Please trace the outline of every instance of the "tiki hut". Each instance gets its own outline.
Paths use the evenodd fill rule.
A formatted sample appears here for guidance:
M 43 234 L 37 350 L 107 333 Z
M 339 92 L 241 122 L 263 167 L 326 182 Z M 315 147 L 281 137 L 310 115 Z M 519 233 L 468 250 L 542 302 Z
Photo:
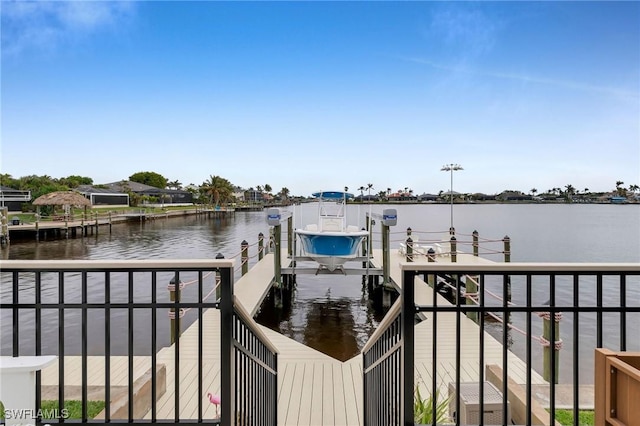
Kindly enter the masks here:
M 84 207 L 85 214 L 87 207 L 91 207 L 91 203 L 89 200 L 79 193 L 74 191 L 57 191 L 49 193 L 43 195 L 34 200 L 33 205 L 37 206 L 39 215 L 40 206 L 63 206 L 65 211 L 65 216 L 69 215 L 69 210 L 71 206 Z

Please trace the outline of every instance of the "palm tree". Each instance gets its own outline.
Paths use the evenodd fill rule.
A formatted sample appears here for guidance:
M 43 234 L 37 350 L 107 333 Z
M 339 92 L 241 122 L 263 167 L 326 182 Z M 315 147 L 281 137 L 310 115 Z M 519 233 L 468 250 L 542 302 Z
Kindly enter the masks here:
M 228 202 L 233 192 L 233 186 L 228 180 L 219 176 L 210 175 L 210 178 L 201 185 L 201 192 L 209 196 L 209 201 L 212 205 L 214 200 L 217 207 L 220 202 Z
M 268 184 L 265 184 L 264 186 L 264 190 L 266 193 L 270 193 L 272 191 L 272 187 Z
M 368 183 L 367 185 L 368 195 L 368 199 L 369 203 L 370 201 L 371 190 L 373 189 L 373 185 L 372 183 Z
M 289 196 L 290 191 L 288 188 L 284 187 L 280 190 L 280 197 L 285 200 L 287 200 Z
M 530 192 L 534 197 L 535 195 L 538 191 L 536 188 L 532 188 L 530 191 Z
M 363 201 L 363 193 L 365 189 L 365 187 L 364 186 L 360 186 L 358 189 L 361 193 L 361 204 Z
M 178 181 L 180 180 L 177 180 L 173 181 L 168 181 L 167 183 L 167 187 L 170 188 L 178 190 L 181 189 L 182 185 L 182 183 Z

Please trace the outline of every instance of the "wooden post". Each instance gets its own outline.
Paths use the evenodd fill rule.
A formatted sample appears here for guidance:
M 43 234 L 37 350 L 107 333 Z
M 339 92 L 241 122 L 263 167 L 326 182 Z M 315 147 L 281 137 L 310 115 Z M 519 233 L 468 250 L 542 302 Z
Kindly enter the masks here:
M 171 344 L 175 343 L 176 339 L 181 333 L 181 314 L 180 316 L 181 309 L 170 308 L 171 317 L 170 322 L 170 328 Z M 182 283 L 179 279 L 176 285 L 176 277 L 174 276 L 170 281 L 168 288 L 170 293 L 169 296 L 171 302 L 180 302 L 180 295 Z M 176 329 L 177 331 L 177 337 L 176 334 Z
M 216 289 L 216 301 L 220 300 L 221 294 L 221 285 L 220 287 L 221 277 L 220 271 L 218 268 L 215 273 L 215 281 L 214 285 Z M 215 258 L 216 259 L 224 259 L 224 255 L 220 253 L 218 253 Z
M 510 237 L 506 235 L 503 239 L 504 249 L 504 262 L 510 262 L 511 256 Z
M 383 263 L 383 287 L 387 286 L 391 284 L 390 279 L 390 242 L 389 244 L 390 236 L 390 227 L 382 224 L 382 241 Z
M 559 354 L 560 346 L 561 342 L 560 335 L 559 323 L 562 317 L 562 313 L 556 312 L 553 321 L 553 325 L 549 312 L 539 314 L 543 319 L 543 338 L 546 341 L 543 348 L 543 379 L 550 383 L 551 379 L 551 365 L 552 359 L 555 365 L 554 368 L 555 373 L 553 379 L 556 384 L 558 383 L 560 361 Z M 555 342 L 551 341 L 554 337 Z M 553 337 L 552 334 L 552 326 L 553 328 Z
M 472 234 L 473 242 L 473 255 L 477 257 L 479 256 L 479 234 L 477 230 L 474 230 Z
M 249 245 L 247 241 L 243 240 L 241 243 L 241 264 L 242 276 L 244 276 L 248 271 L 248 249 Z
M 281 263 L 281 225 L 279 224 L 273 227 L 274 254 L 274 271 L 275 275 L 274 279 L 276 288 L 280 288 L 282 286 Z
M 506 263 L 510 262 L 511 258 L 511 251 L 510 240 L 509 236 L 505 236 L 503 239 L 504 247 L 504 260 Z M 511 282 L 510 276 L 507 276 L 507 299 L 510 303 L 512 299 Z
M 258 259 L 261 260 L 263 259 L 264 253 L 264 235 L 261 231 L 258 236 Z
M 108 214 L 109 231 L 111 234 L 112 230 L 112 214 L 110 210 Z
M 2 231 L 1 234 L 1 243 L 4 244 L 8 244 L 9 242 L 8 220 L 8 207 L 2 207 L 1 214 L 1 220 L 0 218 Z
M 290 256 L 294 255 L 293 254 L 293 234 L 294 230 L 293 229 L 293 216 L 289 216 L 287 219 L 288 230 L 287 231 L 288 255 Z
M 477 280 L 479 279 L 478 276 L 472 276 L 466 275 L 465 284 L 466 304 L 472 306 L 476 306 L 477 295 L 478 289 Z M 477 323 L 478 321 L 478 312 L 468 311 L 466 316 L 471 319 Z
M 406 261 L 409 262 L 413 262 L 413 241 L 409 236 L 406 241 Z
M 428 262 L 435 262 L 436 260 L 436 253 L 434 249 L 433 248 L 429 248 L 427 252 L 427 258 Z M 432 287 L 435 285 L 436 281 L 435 276 L 436 278 L 435 274 L 429 274 L 427 277 L 427 283 Z
M 456 240 L 455 236 L 452 235 L 450 240 L 451 252 L 450 254 L 451 258 L 451 262 L 457 262 L 457 240 Z

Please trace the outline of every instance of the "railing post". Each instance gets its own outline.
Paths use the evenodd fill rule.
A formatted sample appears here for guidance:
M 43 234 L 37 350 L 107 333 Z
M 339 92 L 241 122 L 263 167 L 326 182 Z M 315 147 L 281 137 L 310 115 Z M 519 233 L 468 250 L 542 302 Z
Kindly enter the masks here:
M 234 305 L 233 296 L 234 294 L 232 268 L 224 268 L 220 270 L 221 282 L 220 314 L 221 328 L 220 332 L 221 338 L 220 344 L 221 356 L 221 425 L 226 426 L 231 426 L 236 424 L 235 397 L 236 393 L 234 376 L 236 368 L 235 366 L 234 345 Z
M 281 225 L 279 224 L 273 227 L 274 256 L 274 271 L 275 275 L 274 279 L 276 288 L 280 288 L 282 286 L 281 265 Z
M 402 412 L 400 424 L 404 426 L 414 425 L 414 415 L 413 411 L 414 397 L 414 331 L 415 323 L 414 319 L 415 315 L 414 289 L 415 271 L 403 271 L 402 287 L 401 334 L 402 344 L 401 377 L 402 382 L 401 393 Z
M 477 230 L 474 230 L 472 234 L 473 242 L 473 256 L 479 257 L 479 234 Z
M 248 249 L 249 245 L 247 241 L 243 240 L 241 243 L 241 266 L 242 276 L 244 276 L 248 271 L 248 259 L 249 261 L 248 253 Z
M 406 261 L 409 262 L 413 262 L 413 241 L 409 236 L 406 241 Z
M 261 231 L 258 236 L 258 259 L 261 260 L 263 259 L 264 255 L 264 235 Z
M 542 337 L 543 341 L 543 379 L 550 383 L 552 379 L 551 375 L 552 367 L 551 362 L 554 361 L 554 383 L 558 384 L 560 362 L 559 353 L 561 346 L 559 323 L 562 318 L 562 312 L 557 312 L 554 314 L 553 325 L 550 312 L 546 312 L 539 314 L 543 320 L 543 333 Z
M 181 309 L 173 307 L 169 309 L 170 313 L 170 338 L 171 344 L 174 344 L 177 338 L 181 333 Z M 170 281 L 168 288 L 169 290 L 169 301 L 179 303 L 181 295 L 182 281 L 178 280 L 177 284 L 175 275 Z
M 457 242 L 456 237 L 452 235 L 450 240 L 451 252 L 450 254 L 451 258 L 451 262 L 457 262 Z

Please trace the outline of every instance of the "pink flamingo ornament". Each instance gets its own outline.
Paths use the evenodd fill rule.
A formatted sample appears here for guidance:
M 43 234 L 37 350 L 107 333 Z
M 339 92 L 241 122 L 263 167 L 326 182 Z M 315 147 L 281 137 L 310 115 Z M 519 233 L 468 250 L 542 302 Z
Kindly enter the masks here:
M 214 404 L 216 407 L 216 417 L 219 417 L 218 407 L 221 402 L 221 400 L 220 396 L 212 394 L 213 393 L 208 393 L 207 395 L 209 399 L 210 403 Z

